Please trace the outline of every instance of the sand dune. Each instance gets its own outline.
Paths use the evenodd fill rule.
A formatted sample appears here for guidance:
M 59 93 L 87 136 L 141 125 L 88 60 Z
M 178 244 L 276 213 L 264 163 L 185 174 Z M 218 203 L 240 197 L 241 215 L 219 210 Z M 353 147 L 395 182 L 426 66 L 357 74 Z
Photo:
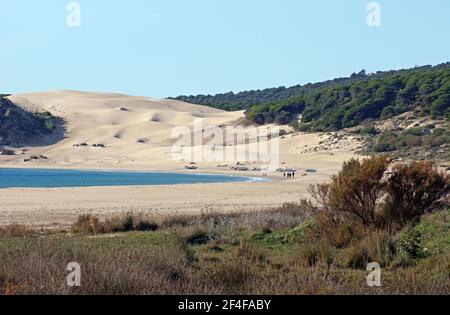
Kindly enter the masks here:
M 109 93 L 91 93 L 72 91 L 55 91 L 51 92 L 14 95 L 10 97 L 11 101 L 29 111 L 47 111 L 65 120 L 65 138 L 54 145 L 39 147 L 28 147 L 24 155 L 0 156 L 0 167 L 39 167 L 168 170 L 182 170 L 188 161 L 173 162 L 171 150 L 174 139 L 170 136 L 174 127 L 183 126 L 192 127 L 195 118 L 203 118 L 203 126 L 233 126 L 244 116 L 244 112 L 227 112 L 207 107 L 170 100 L 162 100 Z M 285 182 L 282 175 L 274 173 L 268 176 L 274 180 L 268 183 L 197 185 L 186 185 L 182 187 L 138 187 L 63 189 L 12 189 L 0 190 L 0 224 L 15 222 L 46 226 L 67 225 L 79 213 L 89 211 L 99 212 L 105 215 L 131 210 L 171 212 L 190 211 L 200 211 L 212 206 L 225 211 L 259 209 L 299 200 L 309 184 L 326 180 L 341 167 L 342 162 L 353 157 L 360 143 L 352 136 L 341 137 L 339 141 L 330 142 L 330 134 L 290 134 L 280 139 L 280 162 L 282 167 L 294 167 L 299 169 L 314 168 L 319 171 L 315 174 Z M 218 163 L 199 162 L 199 172 L 231 172 L 230 168 L 216 168 Z M 39 160 L 25 163 L 24 159 L 29 155 L 47 155 L 48 160 Z M 261 176 L 261 173 L 249 172 L 248 176 Z M 93 147 L 92 144 L 102 144 L 106 147 Z M 90 146 L 73 146 L 86 142 Z M 258 166 L 257 161 L 249 166 Z
M 173 168 L 170 156 L 170 147 L 174 141 L 171 137 L 172 128 L 179 126 L 192 126 L 194 118 L 203 118 L 206 124 L 230 124 L 243 116 L 242 112 L 231 113 L 203 106 L 194 105 L 172 100 L 162 100 L 118 94 L 102 93 L 91 93 L 72 91 L 56 91 L 44 93 L 33 93 L 10 96 L 11 101 L 29 111 L 48 111 L 54 115 L 64 119 L 66 123 L 66 138 L 55 145 L 38 149 L 36 153 L 48 155 L 51 159 L 51 166 L 83 166 L 95 167 L 98 162 L 100 167 L 111 167 L 123 162 L 126 166 L 131 167 L 137 166 L 146 167 L 149 161 L 158 161 L 165 162 L 164 168 Z M 102 144 L 107 147 L 103 149 L 82 148 L 73 146 L 81 143 L 96 144 Z M 9 163 L 21 162 L 13 160 Z M 114 163 L 107 163 L 113 159 Z

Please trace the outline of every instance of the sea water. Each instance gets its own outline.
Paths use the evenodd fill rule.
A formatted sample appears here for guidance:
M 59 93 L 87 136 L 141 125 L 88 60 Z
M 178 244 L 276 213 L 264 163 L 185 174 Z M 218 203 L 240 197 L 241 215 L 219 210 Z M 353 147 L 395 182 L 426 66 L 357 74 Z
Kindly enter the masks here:
M 169 185 L 192 184 L 225 183 L 240 182 L 259 181 L 256 178 L 209 174 L 174 173 L 168 172 L 145 172 L 123 171 L 81 170 L 45 169 L 0 168 L 0 188 L 38 188 L 79 187 L 112 186 L 130 186 L 153 185 Z

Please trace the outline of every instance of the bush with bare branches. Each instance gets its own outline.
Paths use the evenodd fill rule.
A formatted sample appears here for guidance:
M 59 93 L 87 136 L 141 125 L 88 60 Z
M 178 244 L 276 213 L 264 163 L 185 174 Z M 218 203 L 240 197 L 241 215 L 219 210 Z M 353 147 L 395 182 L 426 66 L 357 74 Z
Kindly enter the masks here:
M 426 161 L 419 161 L 408 164 L 398 164 L 393 167 L 392 175 L 388 179 L 386 185 L 387 198 L 383 208 L 383 219 L 384 223 L 389 225 L 398 224 L 404 224 L 409 221 L 443 206 L 448 205 L 450 194 L 450 175 L 446 174 L 430 162 Z
M 352 239 L 362 237 L 372 230 L 382 228 L 392 229 L 401 227 L 411 220 L 432 211 L 449 205 L 450 176 L 440 171 L 430 162 L 425 162 L 400 163 L 392 167 L 391 171 L 387 172 L 391 163 L 386 157 L 378 156 L 359 161 L 355 159 L 345 163 L 342 170 L 327 183 L 314 185 L 310 187 L 311 200 L 303 200 L 301 204 L 315 214 L 317 223 L 323 234 L 336 246 L 347 246 Z

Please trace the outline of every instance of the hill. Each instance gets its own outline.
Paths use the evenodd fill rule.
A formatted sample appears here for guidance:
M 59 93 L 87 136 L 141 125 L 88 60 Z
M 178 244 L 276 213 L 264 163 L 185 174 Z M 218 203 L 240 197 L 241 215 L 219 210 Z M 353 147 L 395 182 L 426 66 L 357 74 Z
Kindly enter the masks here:
M 317 89 L 296 97 L 273 103 L 264 103 L 251 107 L 246 113 L 247 118 L 258 124 L 275 123 L 282 124 L 297 123 L 299 115 L 301 115 L 301 123 L 299 127 L 305 130 L 324 131 L 332 131 L 356 126 L 368 120 L 384 119 L 396 116 L 412 110 L 420 109 L 422 116 L 430 116 L 435 119 L 440 118 L 448 118 L 450 114 L 450 63 L 432 67 L 424 67 L 402 72 L 396 72 L 381 76 L 369 76 L 363 80 L 331 87 Z
M 180 96 L 176 98 L 187 102 L 211 106 L 228 110 L 247 109 L 246 115 L 248 119 L 258 124 L 276 123 L 281 124 L 296 123 L 298 116 L 302 114 L 303 129 L 309 129 L 321 131 L 339 130 L 343 128 L 356 126 L 367 119 L 389 118 L 420 107 L 423 111 L 423 115 L 431 115 L 435 118 L 440 117 L 448 117 L 450 100 L 450 62 L 434 66 L 426 66 L 407 69 L 367 74 L 364 70 L 347 78 L 340 78 L 323 82 L 287 88 L 283 87 L 263 90 L 221 94 L 216 95 Z
M 5 98 L 8 95 L 0 95 L 0 145 L 16 145 L 29 144 L 33 142 L 38 138 L 46 136 L 51 134 L 55 128 L 55 118 L 48 112 L 29 112 L 13 104 L 9 99 Z
M 172 167 L 171 148 L 175 141 L 172 137 L 172 132 L 175 127 L 185 126 L 192 127 L 195 118 L 203 118 L 205 126 L 227 124 L 244 117 L 243 112 L 228 112 L 204 106 L 189 104 L 173 100 L 164 100 L 113 93 L 95 93 L 65 90 L 60 91 L 20 94 L 10 96 L 6 102 L 22 113 L 20 117 L 35 118 L 36 114 L 30 113 L 49 113 L 54 117 L 58 117 L 64 124 L 64 135 L 49 145 L 43 145 L 33 142 L 28 149 L 28 154 L 35 156 L 46 155 L 53 165 L 61 164 L 61 166 L 74 165 L 78 166 L 82 163 L 92 163 L 88 166 L 109 167 L 127 163 L 130 168 L 139 163 L 144 166 L 163 163 L 162 169 L 168 169 Z M 9 163 L 23 164 L 23 159 L 30 156 L 18 156 L 15 161 L 9 159 Z M 26 125 L 25 121 L 15 121 L 15 128 Z M 28 123 L 31 127 L 27 129 L 38 130 L 37 126 Z M 31 162 L 45 164 L 46 160 Z
M 195 95 L 188 96 L 184 95 L 175 97 L 168 98 L 195 104 L 199 104 L 230 111 L 240 110 L 244 110 L 261 103 L 267 103 L 281 101 L 291 97 L 306 93 L 319 88 L 338 85 L 363 79 L 367 76 L 366 72 L 363 70 L 358 73 L 353 73 L 349 78 L 339 78 L 317 83 L 311 83 L 304 85 L 298 85 L 287 88 L 284 86 L 259 90 L 246 91 L 237 93 L 231 92 L 212 95 Z

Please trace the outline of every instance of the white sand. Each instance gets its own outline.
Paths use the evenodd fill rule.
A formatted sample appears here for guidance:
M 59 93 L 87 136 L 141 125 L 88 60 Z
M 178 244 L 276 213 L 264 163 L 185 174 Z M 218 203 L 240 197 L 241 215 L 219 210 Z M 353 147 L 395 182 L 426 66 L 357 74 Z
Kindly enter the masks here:
M 40 167 L 94 169 L 173 170 L 182 171 L 187 162 L 173 162 L 170 149 L 175 140 L 171 138 L 172 128 L 179 126 L 192 126 L 194 118 L 204 118 L 204 126 L 217 125 L 234 125 L 245 114 L 241 112 L 228 112 L 171 100 L 160 100 L 116 94 L 92 93 L 69 91 L 14 95 L 9 98 L 16 104 L 30 111 L 48 111 L 66 121 L 66 137 L 54 145 L 29 147 L 25 155 L 0 156 L 0 167 Z M 313 168 L 319 170 L 317 174 L 286 181 L 278 174 L 268 174 L 272 181 L 265 183 L 241 183 L 196 185 L 132 187 L 103 187 L 60 189 L 0 189 L 0 225 L 17 223 L 48 227 L 68 226 L 79 213 L 91 211 L 105 215 L 130 211 L 156 211 L 162 213 L 171 213 L 185 211 L 200 211 L 210 209 L 227 211 L 256 210 L 299 200 L 310 184 L 326 180 L 341 167 L 342 162 L 355 156 L 354 152 L 360 144 L 351 137 L 332 146 L 320 143 L 330 137 L 324 134 L 304 134 L 300 135 L 288 135 L 281 140 L 280 155 L 282 167 L 292 167 L 300 169 Z M 218 169 L 216 165 L 225 163 L 200 163 L 198 172 L 221 172 L 230 173 L 230 169 Z M 46 155 L 49 159 L 24 163 L 24 158 L 33 155 Z M 90 144 L 104 144 L 107 148 L 73 147 L 84 142 Z M 262 176 L 258 173 L 231 173 L 241 175 Z

